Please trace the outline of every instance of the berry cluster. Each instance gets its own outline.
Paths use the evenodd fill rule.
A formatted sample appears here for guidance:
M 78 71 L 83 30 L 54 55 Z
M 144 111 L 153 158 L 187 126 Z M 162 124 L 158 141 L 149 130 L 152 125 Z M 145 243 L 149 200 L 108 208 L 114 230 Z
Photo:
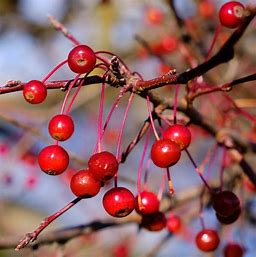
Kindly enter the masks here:
M 135 210 L 141 217 L 140 227 L 152 231 L 159 231 L 165 228 L 171 233 L 179 233 L 182 229 L 182 222 L 180 216 L 170 212 L 168 218 L 161 208 L 162 191 L 165 185 L 161 185 L 158 195 L 147 189 L 147 169 L 142 192 L 140 180 L 151 131 L 153 131 L 155 138 L 153 143 L 150 147 L 149 161 L 159 168 L 165 169 L 166 173 L 164 179 L 168 181 L 170 196 L 174 195 L 174 190 L 170 174 L 170 168 L 180 161 L 182 152 L 187 155 L 196 171 L 202 180 L 211 197 L 211 203 L 216 213 L 216 219 L 225 226 L 234 222 L 239 218 L 242 210 L 239 198 L 232 191 L 224 190 L 220 185 L 220 190 L 215 192 L 208 184 L 201 171 L 196 164 L 188 150 L 191 140 L 191 130 L 184 121 L 178 121 L 176 116 L 179 85 L 176 85 L 173 109 L 173 119 L 165 119 L 151 110 L 149 96 L 146 95 L 150 125 L 148 131 L 138 173 L 138 187 L 136 196 L 127 188 L 118 185 L 118 172 L 122 162 L 121 141 L 130 106 L 136 91 L 129 85 L 125 84 L 114 102 L 104 125 L 102 123 L 105 84 L 106 78 L 112 77 L 120 84 L 128 78 L 133 82 L 143 80 L 141 76 L 130 71 L 127 65 L 119 58 L 110 52 L 102 51 L 94 52 L 89 46 L 77 44 L 69 53 L 67 59 L 56 66 L 42 81 L 32 80 L 25 84 L 23 88 L 23 95 L 26 101 L 32 104 L 38 104 L 43 102 L 47 96 L 46 82 L 54 72 L 66 64 L 76 75 L 70 83 L 59 114 L 55 115 L 49 122 L 48 129 L 50 135 L 56 143 L 42 149 L 38 156 L 38 162 L 42 171 L 49 175 L 59 175 L 66 171 L 69 165 L 69 153 L 59 144 L 72 137 L 75 129 L 74 121 L 70 115 L 70 110 L 81 87 L 91 72 L 96 68 L 102 70 L 102 85 L 98 125 L 98 136 L 95 150 L 88 160 L 87 167 L 73 173 L 70 178 L 70 188 L 73 194 L 80 200 L 96 196 L 104 186 L 114 179 L 114 187 L 105 192 L 102 201 L 103 206 L 106 212 L 113 217 L 120 218 L 127 216 Z M 120 99 L 126 92 L 131 92 L 125 112 L 124 117 L 118 137 L 116 155 L 102 149 L 101 142 L 112 114 Z M 232 1 L 223 5 L 218 12 L 221 25 L 228 28 L 236 28 L 242 23 L 245 13 L 245 7 L 239 2 Z M 219 245 L 220 239 L 216 230 L 205 228 L 202 218 L 202 229 L 197 233 L 195 240 L 197 247 L 204 252 L 215 251 Z M 153 48 L 152 53 L 163 54 L 177 50 L 177 40 L 173 37 L 166 36 Z M 238 257 L 242 257 L 245 250 L 242 246 L 236 243 L 228 243 L 224 249 L 224 257 L 231 257 L 236 253 Z M 163 20 L 163 15 L 160 10 L 149 9 L 147 15 L 149 21 L 156 25 Z M 210 17 L 214 11 L 210 1 L 201 1 L 199 11 L 203 13 L 205 17 Z M 68 106 L 67 102 L 72 88 L 78 86 Z M 154 119 L 160 121 L 158 127 L 154 124 Z M 111 60 L 102 55 L 111 55 Z M 202 207 L 200 213 L 202 217 Z

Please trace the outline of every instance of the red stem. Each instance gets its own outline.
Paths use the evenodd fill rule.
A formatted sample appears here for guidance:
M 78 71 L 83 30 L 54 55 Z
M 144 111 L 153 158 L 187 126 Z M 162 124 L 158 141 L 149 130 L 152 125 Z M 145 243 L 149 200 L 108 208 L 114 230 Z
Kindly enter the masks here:
M 147 95 L 146 97 L 148 109 L 148 111 L 151 123 L 152 128 L 156 139 L 159 140 L 160 140 L 160 137 L 159 137 L 155 127 L 152 115 L 152 111 L 151 110 L 149 96 Z
M 168 167 L 167 166 L 166 170 L 168 182 L 168 186 L 170 194 L 173 195 L 174 193 L 173 185 L 172 182 L 170 174 L 170 168 Z
M 61 108 L 61 112 L 59 113 L 63 114 L 64 113 L 64 109 L 66 105 L 67 100 L 73 87 L 81 74 L 77 74 L 77 75 L 73 81 L 71 83 L 66 94 Z
M 149 137 L 150 139 L 151 130 L 149 130 L 146 137 L 144 146 L 141 159 L 140 162 L 138 173 L 137 186 L 138 196 L 140 199 L 141 189 L 140 191 L 141 187 L 141 177 L 143 165 L 145 157 L 146 151 L 148 147 Z M 139 203 L 139 209 L 141 206 L 139 201 Z
M 205 229 L 204 217 L 203 212 L 203 201 L 204 189 L 202 193 L 200 196 L 200 205 L 199 214 L 200 222 L 203 230 L 204 229 Z
M 67 63 L 68 60 L 65 60 L 60 63 L 54 68 L 42 79 L 42 83 L 45 83 L 56 71 L 66 63 Z
M 173 110 L 173 116 L 174 124 L 176 124 L 177 120 L 176 116 L 177 112 L 177 110 L 178 96 L 180 89 L 180 84 L 178 84 L 177 86 L 176 84 L 175 93 L 174 101 Z
M 117 108 L 118 103 L 123 96 L 127 91 L 129 89 L 123 88 L 122 89 L 117 97 L 114 102 L 109 113 L 105 122 L 101 133 L 101 137 L 100 139 L 101 141 L 104 134 L 108 124 L 115 109 L 116 108 Z M 98 143 L 97 144 L 98 146 Z
M 79 83 L 78 87 L 75 92 L 74 95 L 73 95 L 71 100 L 67 108 L 66 113 L 66 114 L 70 114 L 69 113 L 74 102 L 83 84 L 85 78 L 89 75 L 87 73 L 84 78 L 84 79 L 82 79 Z
M 69 203 L 64 207 L 55 213 L 53 215 L 49 216 L 43 220 L 37 229 L 32 232 L 25 235 L 22 239 L 17 246 L 15 250 L 19 250 L 23 248 L 31 242 L 35 241 L 40 233 L 51 223 L 68 210 L 80 201 L 83 198 L 75 198 L 74 200 Z
M 120 154 L 121 142 L 124 130 L 125 125 L 128 115 L 129 110 L 131 105 L 131 103 L 134 97 L 135 93 L 133 91 L 130 95 L 127 105 L 124 115 L 123 121 L 121 127 L 118 139 L 117 147 L 116 152 L 116 158 L 119 162 L 120 160 Z M 118 172 L 115 176 L 115 187 L 117 187 L 117 182 Z
M 185 151 L 187 154 L 195 169 L 198 174 L 208 190 L 210 191 L 208 192 L 212 192 L 212 190 L 203 176 L 199 170 L 195 162 L 187 149 L 185 149 Z
M 98 141 L 97 145 L 98 149 L 97 148 L 98 152 L 101 152 L 101 146 L 102 124 L 103 111 L 104 103 L 105 83 L 102 83 L 101 91 L 100 104 L 99 110 L 98 125 Z
M 143 187 L 143 191 L 146 191 L 147 189 L 147 183 L 149 171 L 150 166 L 151 162 L 151 158 L 148 158 L 147 163 L 146 161 L 146 165 L 144 177 Z
M 221 25 L 218 25 L 215 30 L 215 33 L 209 49 L 206 56 L 205 60 L 208 60 L 209 59 L 212 52 L 214 46 L 216 42 L 216 41 L 221 29 Z

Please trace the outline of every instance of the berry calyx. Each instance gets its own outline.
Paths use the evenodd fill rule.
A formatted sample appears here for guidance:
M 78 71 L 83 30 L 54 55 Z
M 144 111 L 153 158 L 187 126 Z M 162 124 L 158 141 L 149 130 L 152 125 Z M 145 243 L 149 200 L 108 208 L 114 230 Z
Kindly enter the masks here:
M 167 220 L 167 228 L 170 233 L 175 233 L 179 232 L 182 226 L 182 223 L 180 217 L 176 215 L 172 214 L 170 214 L 169 218 Z
M 110 180 L 117 173 L 118 169 L 118 162 L 116 158 L 112 153 L 105 151 L 103 152 L 97 153 L 91 156 L 88 162 L 88 166 L 94 177 L 96 179 L 104 182 Z
M 75 47 L 69 52 L 68 59 L 68 64 L 70 69 L 74 72 L 80 74 L 91 72 L 94 68 L 96 63 L 96 56 L 94 52 L 89 46 L 85 45 L 79 45 Z
M 243 257 L 245 251 L 244 246 L 243 248 L 240 244 L 236 243 L 229 243 L 224 247 L 223 251 L 224 257 Z
M 190 144 L 191 140 L 191 133 L 189 129 L 185 126 L 180 124 L 175 124 L 171 126 L 166 130 L 164 131 L 163 136 L 164 139 L 169 139 L 179 145 L 181 150 L 183 150 L 187 148 Z
M 215 210 L 220 216 L 227 217 L 235 213 L 240 207 L 240 202 L 237 196 L 231 191 L 225 190 L 227 191 L 222 191 L 213 195 L 212 198 L 212 202 L 214 210 Z
M 48 127 L 49 133 L 51 136 L 53 138 L 59 141 L 64 141 L 71 137 L 74 131 L 74 124 L 72 118 L 68 115 L 61 114 L 54 116 L 50 121 Z
M 199 249 L 205 252 L 214 251 L 218 246 L 220 242 L 219 236 L 215 230 L 207 229 L 203 229 L 197 234 L 196 239 L 196 244 Z
M 136 202 L 135 209 L 137 213 L 144 215 L 152 214 L 158 212 L 160 203 L 155 193 L 148 191 L 144 191 L 140 193 L 140 202 L 138 196 L 136 196 Z
M 160 231 L 166 227 L 166 218 L 164 214 L 165 213 L 160 212 L 156 212 L 156 213 L 148 215 L 144 215 L 142 216 L 142 220 L 140 226 L 150 231 Z
M 115 187 L 106 192 L 103 198 L 103 204 L 104 208 L 108 214 L 114 217 L 124 217 L 128 215 L 134 210 L 135 206 L 135 200 L 134 196 L 131 191 L 126 188 L 122 187 Z
M 44 148 L 43 148 L 39 154 L 38 159 L 39 165 L 42 171 L 49 175 L 58 175 L 64 172 L 68 166 L 69 162 L 69 156 L 65 149 L 62 147 L 58 145 L 51 145 Z
M 228 28 L 234 28 L 238 27 L 241 23 L 243 19 L 244 15 L 244 10 L 245 8 L 242 3 L 235 1 L 231 1 L 222 5 L 222 6 L 219 11 L 219 15 L 220 23 L 224 26 Z
M 47 89 L 45 85 L 40 81 L 36 80 L 31 80 L 23 86 L 23 95 L 25 100 L 31 104 L 38 104 L 44 101 L 47 95 Z
M 164 168 L 170 167 L 171 166 L 178 162 L 179 158 L 180 160 L 181 153 L 179 145 L 169 139 L 161 139 L 161 140 L 154 141 L 156 142 L 152 145 L 151 152 L 151 158 L 154 164 L 159 167 Z
M 90 198 L 96 195 L 97 195 L 100 190 L 101 186 L 101 182 L 95 179 L 93 176 L 92 172 L 88 169 L 86 170 L 81 170 L 72 176 L 70 183 L 70 188 L 74 195 L 81 198 Z

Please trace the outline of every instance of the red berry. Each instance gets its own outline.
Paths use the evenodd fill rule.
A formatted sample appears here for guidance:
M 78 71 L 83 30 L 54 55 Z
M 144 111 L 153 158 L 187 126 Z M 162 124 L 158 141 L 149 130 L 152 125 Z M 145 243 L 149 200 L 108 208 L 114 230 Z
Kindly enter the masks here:
M 74 131 L 74 124 L 72 118 L 68 115 L 61 114 L 54 116 L 50 121 L 48 127 L 49 132 L 52 138 L 53 138 L 59 141 L 64 141 L 71 137 Z
M 144 215 L 142 216 L 141 227 L 142 227 L 150 231 L 159 231 L 165 228 L 166 226 L 166 218 L 164 214 L 165 213 L 160 212 L 156 212 L 156 213 L 148 215 Z
M 198 9 L 199 13 L 203 18 L 208 19 L 213 17 L 214 16 L 215 6 L 213 2 L 207 0 L 205 1 L 201 1 L 198 5 Z
M 205 229 L 203 229 L 197 234 L 196 239 L 196 244 L 199 249 L 205 252 L 214 251 L 218 246 L 220 242 L 219 236 L 215 230 Z
M 231 1 L 222 5 L 222 6 L 219 11 L 219 15 L 220 23 L 224 26 L 230 28 L 234 28 L 238 27 L 241 23 L 244 15 L 244 5 L 239 2 L 235 1 Z
M 38 104 L 44 101 L 47 95 L 47 89 L 45 85 L 40 81 L 36 80 L 31 80 L 23 86 L 23 95 L 26 101 L 30 103 L 31 104 Z
M 158 25 L 159 24 L 163 21 L 164 16 L 162 10 L 156 7 L 149 7 L 146 11 L 146 17 L 147 19 L 150 23 Z
M 237 196 L 231 191 L 225 190 L 227 191 L 222 191 L 213 195 L 212 198 L 212 202 L 214 210 L 221 216 L 226 217 L 231 215 L 237 211 L 240 207 L 240 202 Z
M 89 169 L 85 170 L 81 170 L 74 174 L 72 178 L 71 177 L 70 186 L 72 193 L 78 197 L 83 198 L 89 198 L 94 196 L 97 195 L 100 190 L 101 186 L 101 182 L 95 179 Z
M 169 139 L 160 139 L 162 140 L 158 140 L 152 145 L 151 152 L 151 158 L 155 165 L 162 168 L 165 168 L 173 165 L 180 159 L 181 153 L 179 145 Z
M 118 163 L 116 158 L 112 153 L 105 151 L 103 152 L 97 153 L 91 156 L 88 163 L 88 166 L 93 175 L 97 180 L 105 182 L 105 181 L 109 180 L 117 173 L 118 169 Z
M 41 150 L 39 154 L 38 159 L 39 165 L 42 171 L 43 171 L 49 175 L 58 175 L 64 172 L 68 166 L 69 162 L 69 156 L 65 149 L 58 145 L 50 145 Z
M 169 139 L 179 145 L 181 150 L 183 150 L 187 148 L 190 144 L 191 140 L 191 133 L 189 129 L 185 126 L 180 124 L 175 124 L 171 126 L 166 130 L 164 131 L 163 136 L 164 139 Z
M 240 208 L 238 209 L 234 212 L 234 213 L 230 215 L 225 217 L 220 215 L 217 213 L 216 212 L 216 217 L 220 223 L 225 224 L 223 225 L 228 225 L 234 223 L 239 217 L 241 213 L 241 208 Z
M 236 243 L 229 243 L 224 247 L 223 251 L 224 257 L 243 257 L 245 251 L 244 246 L 243 248 L 240 244 Z
M 169 218 L 167 220 L 167 228 L 170 233 L 178 233 L 176 232 L 180 231 L 181 227 L 182 227 L 182 223 L 180 217 L 176 215 L 172 214 L 170 214 Z
M 96 56 L 94 52 L 91 48 L 86 45 L 78 45 L 71 50 L 68 56 L 68 64 L 70 69 L 74 72 L 79 74 L 91 72 L 94 68 L 96 63 Z
M 103 205 L 107 213 L 114 217 L 124 217 L 131 213 L 134 209 L 135 205 L 135 200 L 134 196 L 131 192 L 131 191 L 123 187 L 115 187 L 106 192 L 106 193 L 103 198 Z
M 158 212 L 160 203 L 155 193 L 148 191 L 144 191 L 140 193 L 141 201 L 141 207 L 138 200 L 139 199 L 137 195 L 136 197 L 136 203 L 135 208 L 138 213 L 144 215 L 152 214 Z

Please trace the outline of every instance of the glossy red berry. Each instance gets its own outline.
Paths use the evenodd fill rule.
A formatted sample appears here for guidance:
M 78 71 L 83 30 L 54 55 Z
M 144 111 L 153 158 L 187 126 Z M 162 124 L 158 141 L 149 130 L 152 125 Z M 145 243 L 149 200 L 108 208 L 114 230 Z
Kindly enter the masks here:
M 70 69 L 74 72 L 79 74 L 91 72 L 94 68 L 96 63 L 96 56 L 94 52 L 89 46 L 85 45 L 78 45 L 71 50 L 68 56 L 68 64 Z
M 140 193 L 141 201 L 141 205 L 140 205 L 138 196 L 136 196 L 136 202 L 135 209 L 139 214 L 146 215 L 155 213 L 159 211 L 159 207 L 160 203 L 155 193 L 148 191 L 144 191 Z
M 108 214 L 114 217 L 124 217 L 128 215 L 134 210 L 135 206 L 135 200 L 134 196 L 131 191 L 126 188 L 122 187 L 115 187 L 106 192 L 103 198 L 103 204 L 104 208 Z
M 88 166 L 93 175 L 97 180 L 102 181 L 104 182 L 109 180 L 117 173 L 118 169 L 118 163 L 116 158 L 112 153 L 105 151 L 103 152 L 97 153 L 91 156 L 88 163 Z
M 141 227 L 142 227 L 150 231 L 160 231 L 166 227 L 166 218 L 164 214 L 165 213 L 160 212 L 156 212 L 156 213 L 148 215 L 144 215 L 142 216 Z
M 244 246 L 243 248 L 240 244 L 236 243 L 229 243 L 224 247 L 223 251 L 224 257 L 243 257 L 245 251 Z
M 49 133 L 51 136 L 53 138 L 59 141 L 64 141 L 71 137 L 74 131 L 74 124 L 72 118 L 68 115 L 61 114 L 54 116 L 50 121 L 48 127 Z
M 179 145 L 169 139 L 161 139 L 161 140 L 154 141 L 156 142 L 152 145 L 151 152 L 151 158 L 154 164 L 159 167 L 164 168 L 168 167 L 173 165 L 180 159 L 181 153 Z
M 58 175 L 64 172 L 68 166 L 69 162 L 69 156 L 65 149 L 62 147 L 58 145 L 51 145 L 42 149 L 38 157 L 39 167 L 40 165 L 41 170 L 50 175 Z
M 216 217 L 218 221 L 224 225 L 228 225 L 234 223 L 239 217 L 241 213 L 241 208 L 237 209 L 234 213 L 230 215 L 225 217 L 220 215 L 217 213 L 216 212 Z
M 222 5 L 222 6 L 219 11 L 219 15 L 220 23 L 224 26 L 228 28 L 234 28 L 238 27 L 241 23 L 244 15 L 244 9 L 245 9 L 242 3 L 235 1 L 231 1 Z
M 190 144 L 191 140 L 191 133 L 189 129 L 185 126 L 180 124 L 175 124 L 171 126 L 166 130 L 164 131 L 163 136 L 164 139 L 169 139 L 179 145 L 181 150 L 183 150 L 187 148 Z
M 205 229 L 203 229 L 197 234 L 196 239 L 196 244 L 199 249 L 205 252 L 214 251 L 218 246 L 220 242 L 219 236 L 215 230 Z
M 95 179 L 89 169 L 85 170 L 81 170 L 74 174 L 72 178 L 71 177 L 70 186 L 72 193 L 78 197 L 83 198 L 90 198 L 96 195 L 97 195 L 100 190 L 101 186 L 101 182 Z
M 167 220 L 167 228 L 170 233 L 175 233 L 179 232 L 182 226 L 182 223 L 180 217 L 176 215 L 172 214 L 170 214 L 169 218 Z
M 44 101 L 47 95 L 47 89 L 45 85 L 40 81 L 36 80 L 31 80 L 23 86 L 23 95 L 25 100 L 31 104 L 38 104 Z
M 213 195 L 212 198 L 212 202 L 214 210 L 221 216 L 226 217 L 231 215 L 237 211 L 240 207 L 240 202 L 237 196 L 231 191 L 225 190 L 227 191 L 222 191 Z

